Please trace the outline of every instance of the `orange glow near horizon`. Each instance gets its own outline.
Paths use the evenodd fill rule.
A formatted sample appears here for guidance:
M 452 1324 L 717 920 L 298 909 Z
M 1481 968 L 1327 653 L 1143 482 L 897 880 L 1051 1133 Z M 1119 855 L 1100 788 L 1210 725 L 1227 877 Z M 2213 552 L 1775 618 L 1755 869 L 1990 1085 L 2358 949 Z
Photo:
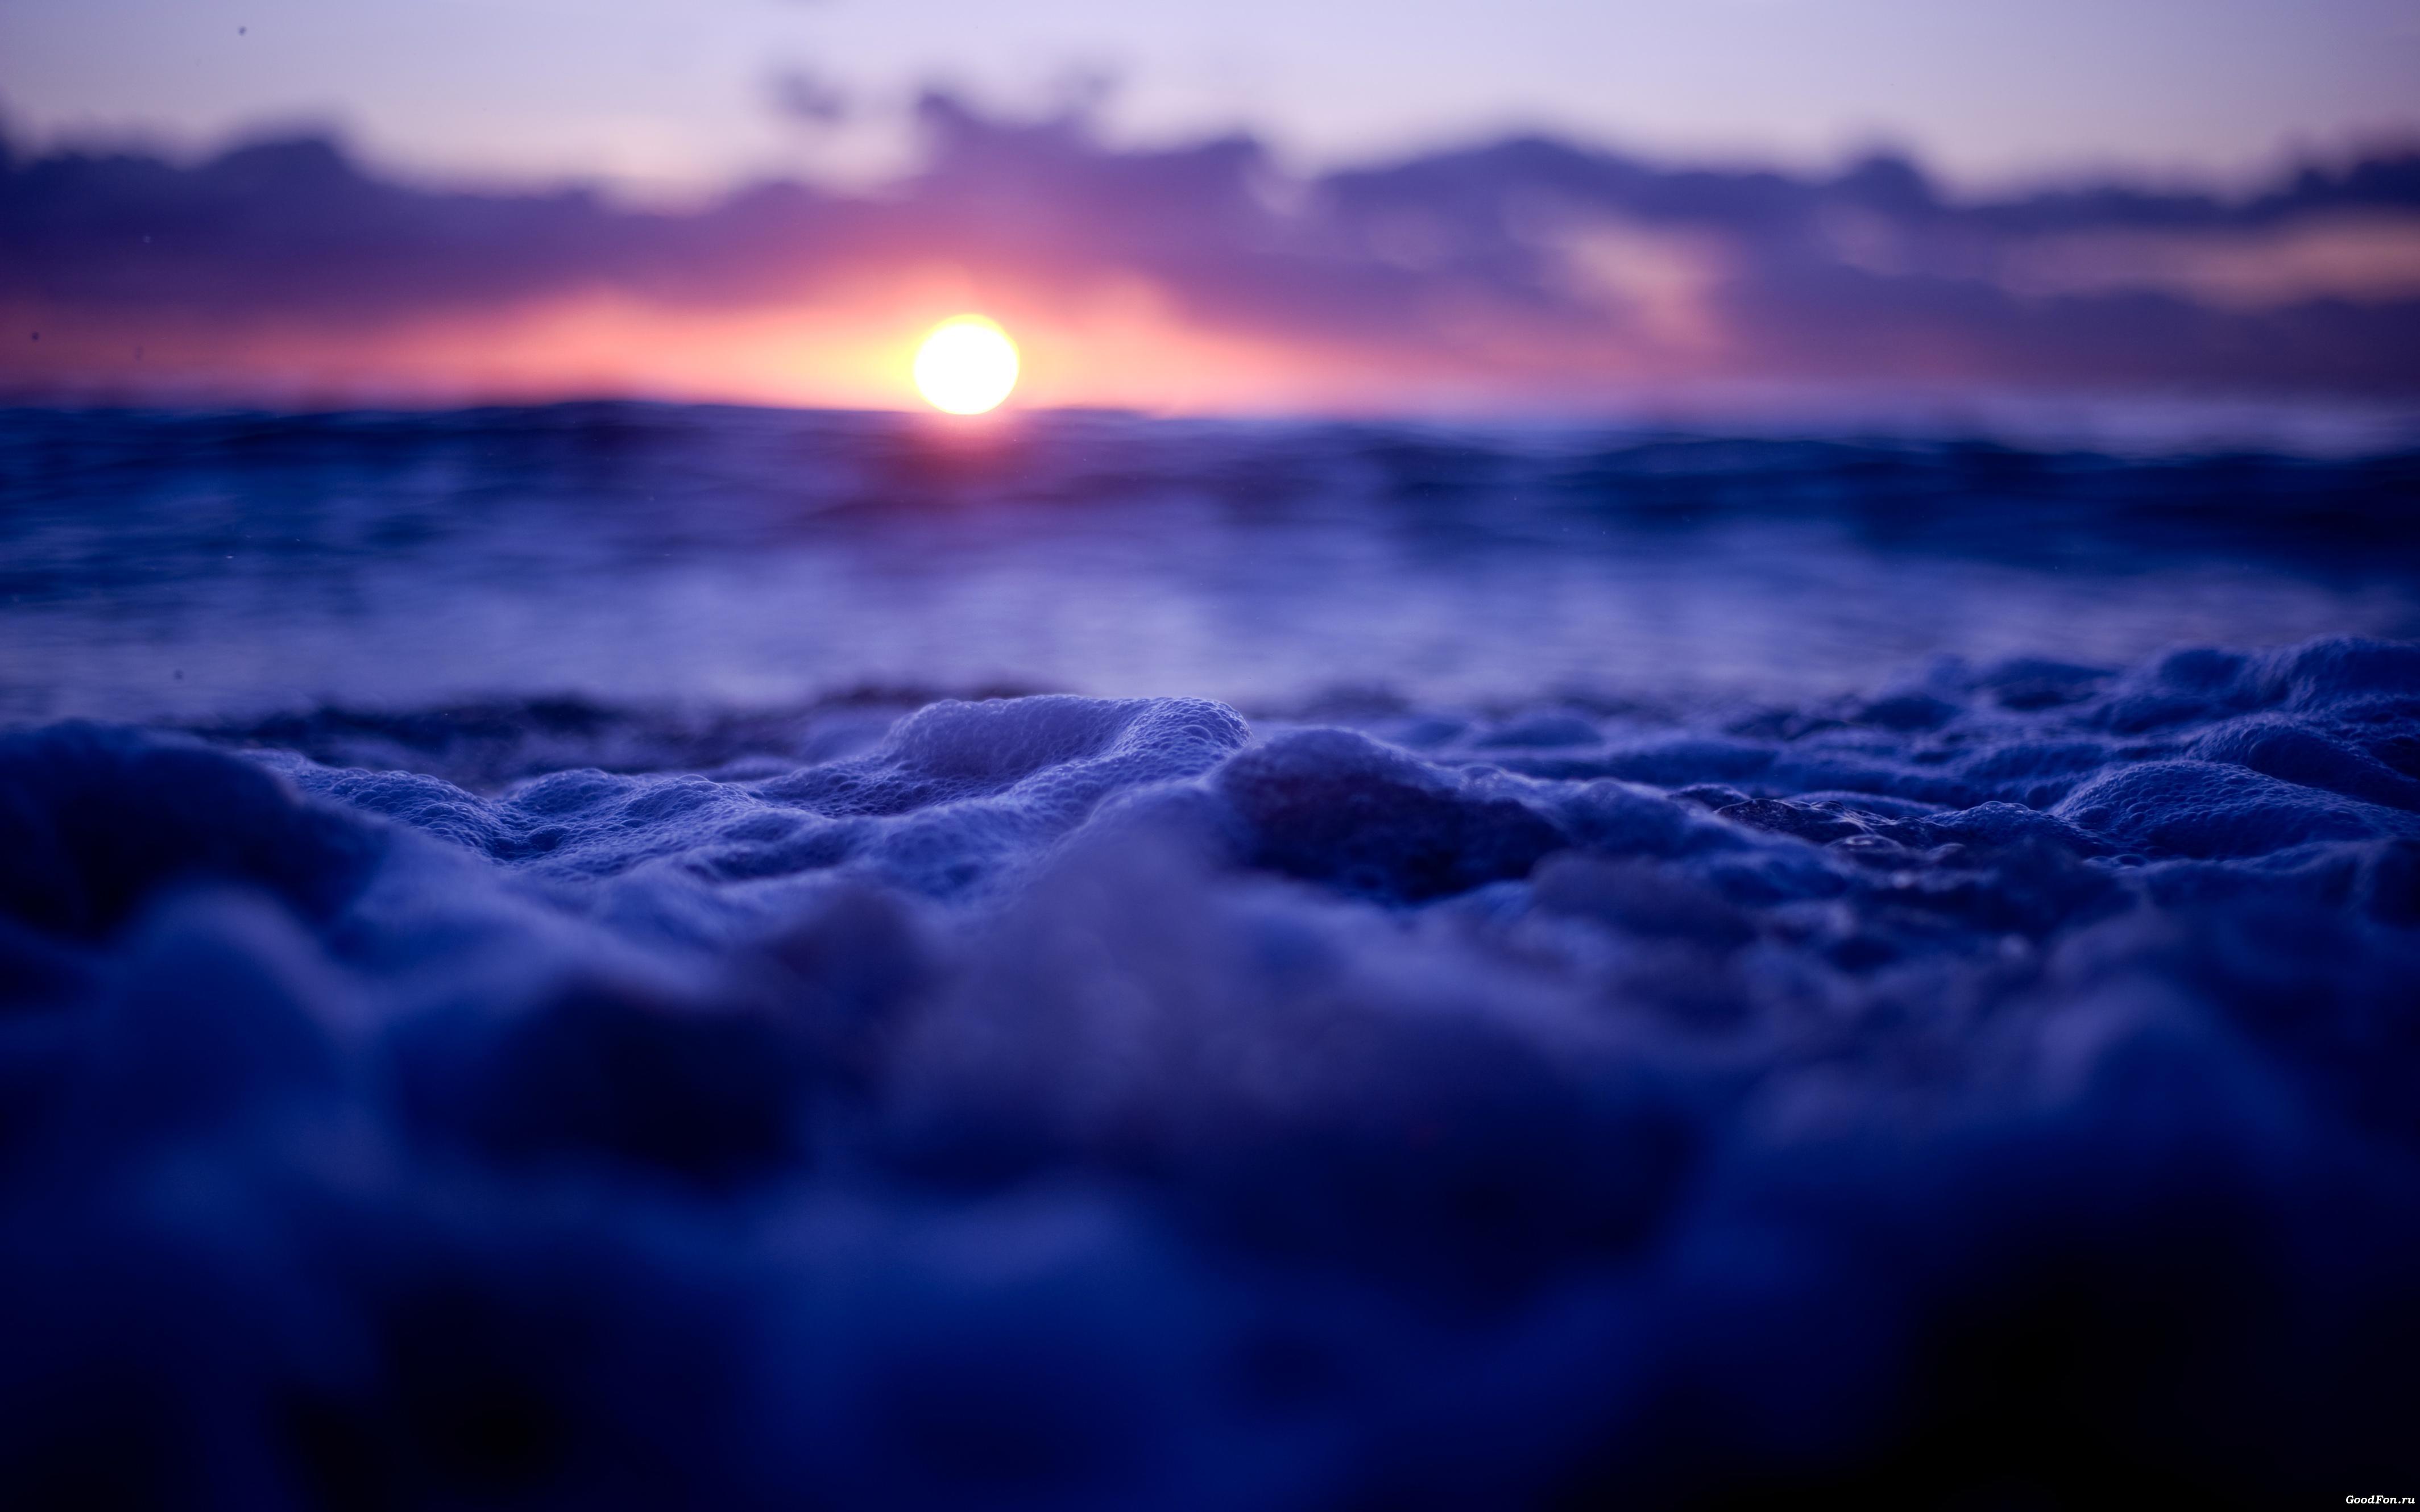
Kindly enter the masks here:
M 920 347 L 954 312 L 983 308 L 1015 334 L 1015 394 L 1021 407 L 1094 406 L 1169 414 L 1382 410 L 1486 396 L 1500 384 L 1550 374 L 1563 382 L 1583 355 L 1481 324 L 1442 350 L 1378 349 L 1203 325 L 1142 278 L 1110 278 L 1075 288 L 1038 288 L 939 263 L 833 280 L 805 298 L 733 306 L 678 305 L 602 291 L 390 321 L 343 320 L 302 315 L 234 323 L 199 312 L 99 313 L 0 301 L 0 317 L 41 336 L 0 349 L 0 390 L 106 402 L 237 402 L 323 408 L 626 398 L 887 409 L 924 407 L 914 373 Z

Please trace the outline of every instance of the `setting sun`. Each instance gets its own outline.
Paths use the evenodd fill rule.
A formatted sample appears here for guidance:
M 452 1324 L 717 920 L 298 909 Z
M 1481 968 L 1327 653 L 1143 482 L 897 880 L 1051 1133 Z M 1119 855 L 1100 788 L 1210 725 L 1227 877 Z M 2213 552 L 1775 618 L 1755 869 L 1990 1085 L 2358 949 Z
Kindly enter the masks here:
M 1014 388 L 1019 372 L 1016 348 L 998 324 L 982 316 L 965 315 L 941 322 L 923 342 L 914 363 L 914 379 L 919 392 L 935 407 L 950 413 L 969 415 L 988 411 L 1001 404 Z

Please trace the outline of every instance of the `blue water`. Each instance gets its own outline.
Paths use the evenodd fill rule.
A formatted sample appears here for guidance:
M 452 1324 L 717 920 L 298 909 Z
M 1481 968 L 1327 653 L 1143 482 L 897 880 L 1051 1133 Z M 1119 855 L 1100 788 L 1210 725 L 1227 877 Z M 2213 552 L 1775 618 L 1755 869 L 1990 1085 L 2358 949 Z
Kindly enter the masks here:
M 1969 437 L 1725 436 L 1041 417 L 970 432 L 895 417 L 582 408 L 311 417 L 14 412 L 0 424 L 0 1503 L 11 1506 L 1118 1508 L 2276 1505 L 2411 1487 L 2420 1304 L 2420 526 L 2412 454 L 2053 449 Z
M 2177 643 L 2275 644 L 2328 634 L 2420 636 L 2420 451 L 2329 456 L 2044 450 L 1980 440 L 1732 437 L 1628 432 L 1148 421 L 1111 415 L 1035 415 L 972 431 L 912 418 L 632 407 L 309 417 L 13 412 L 0 425 L 7 553 L 0 557 L 0 714 L 155 718 L 280 712 L 329 702 L 388 709 L 526 696 L 762 710 L 869 687 L 1202 696 L 1264 711 L 1372 688 L 1419 702 L 1508 703 L 1555 695 L 1792 698 L 1865 689 L 1942 656 L 2041 656 L 2117 665 Z

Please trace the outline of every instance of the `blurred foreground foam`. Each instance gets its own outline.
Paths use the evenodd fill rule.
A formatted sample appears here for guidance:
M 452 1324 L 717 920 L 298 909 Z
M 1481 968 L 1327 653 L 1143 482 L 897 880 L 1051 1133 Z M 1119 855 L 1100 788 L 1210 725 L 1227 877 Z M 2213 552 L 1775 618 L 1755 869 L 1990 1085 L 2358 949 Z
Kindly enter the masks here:
M 10 1506 L 1647 1507 L 1828 1495 L 1866 1504 L 2070 1504 L 2155 1493 L 2245 1506 L 2409 1478 L 2420 1306 L 2420 646 L 2334 640 L 2266 654 L 2181 651 L 2121 671 L 2040 659 L 1955 665 L 1860 696 L 1686 717 L 1564 703 L 1487 714 L 1382 704 L 1257 727 L 1213 702 L 1038 697 L 687 724 L 504 703 L 460 716 L 303 716 L 194 735 L 67 723 L 0 735 L 0 1497 Z

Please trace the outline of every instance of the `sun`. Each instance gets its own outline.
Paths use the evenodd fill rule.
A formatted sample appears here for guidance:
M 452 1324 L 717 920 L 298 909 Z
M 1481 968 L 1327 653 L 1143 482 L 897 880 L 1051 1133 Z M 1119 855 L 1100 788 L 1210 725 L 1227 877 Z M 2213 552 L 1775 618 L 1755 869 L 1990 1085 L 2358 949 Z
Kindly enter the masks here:
M 1014 388 L 1018 376 L 1018 356 L 1015 346 L 998 324 L 980 315 L 962 315 L 941 322 L 924 340 L 914 362 L 913 374 L 918 391 L 936 408 L 954 414 L 970 415 L 989 411 L 1001 404 Z

